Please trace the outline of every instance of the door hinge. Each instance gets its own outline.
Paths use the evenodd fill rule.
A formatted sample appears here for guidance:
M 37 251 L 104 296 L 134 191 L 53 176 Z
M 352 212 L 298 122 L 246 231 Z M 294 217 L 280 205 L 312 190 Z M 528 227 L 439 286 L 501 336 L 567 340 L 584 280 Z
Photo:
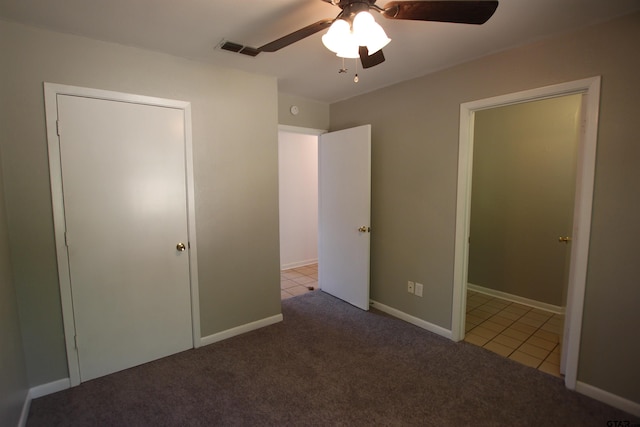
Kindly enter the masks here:
M 65 230 L 64 234 L 65 246 L 68 247 L 69 247 L 69 241 L 68 234 Z
M 56 131 L 58 136 L 61 136 L 61 127 L 60 120 L 56 120 Z
M 77 339 L 77 335 L 74 335 L 74 348 L 76 349 L 78 348 Z

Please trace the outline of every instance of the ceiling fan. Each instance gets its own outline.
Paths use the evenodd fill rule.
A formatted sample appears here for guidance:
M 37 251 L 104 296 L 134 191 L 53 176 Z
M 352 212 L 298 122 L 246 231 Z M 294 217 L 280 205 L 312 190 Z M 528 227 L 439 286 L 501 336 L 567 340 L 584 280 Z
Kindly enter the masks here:
M 327 28 L 330 30 L 322 37 L 324 45 L 342 58 L 360 58 L 363 68 L 370 68 L 385 61 L 382 49 L 390 40 L 371 16 L 370 11 L 376 12 L 388 19 L 448 22 L 480 25 L 486 22 L 494 13 L 498 5 L 497 0 L 459 0 L 391 1 L 383 7 L 376 6 L 376 0 L 321 0 L 341 8 L 335 19 L 323 19 L 257 48 L 247 46 L 225 40 L 218 46 L 222 49 L 254 57 L 263 52 L 275 52 L 292 44 Z

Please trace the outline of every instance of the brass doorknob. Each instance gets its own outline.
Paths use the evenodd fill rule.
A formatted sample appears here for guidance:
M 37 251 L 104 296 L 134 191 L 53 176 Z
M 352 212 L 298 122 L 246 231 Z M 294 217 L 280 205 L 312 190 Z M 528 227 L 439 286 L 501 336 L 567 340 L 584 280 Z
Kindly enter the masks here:
M 362 233 L 369 232 L 371 231 L 371 228 L 363 225 L 364 226 L 359 227 L 358 230 L 358 231 Z
M 572 240 L 571 239 L 571 238 L 567 236 L 565 237 L 559 237 L 558 240 L 561 243 L 569 244 L 567 243 Z
M 186 250 L 186 247 L 184 243 L 181 242 L 177 244 L 176 249 L 181 252 Z

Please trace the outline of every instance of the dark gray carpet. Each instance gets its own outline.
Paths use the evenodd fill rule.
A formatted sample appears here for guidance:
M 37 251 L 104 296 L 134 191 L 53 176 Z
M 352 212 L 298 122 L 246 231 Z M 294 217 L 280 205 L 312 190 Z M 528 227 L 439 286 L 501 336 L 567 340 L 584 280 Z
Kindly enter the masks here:
M 608 420 L 634 420 L 627 414 L 565 388 L 561 380 L 498 356 L 488 351 L 466 343 L 456 343 L 375 311 L 364 312 L 321 292 L 315 292 L 283 301 L 284 322 L 195 350 L 191 350 L 134 368 L 84 383 L 77 387 L 33 400 L 27 426 L 258 426 L 263 425 L 368 426 L 606 426 Z

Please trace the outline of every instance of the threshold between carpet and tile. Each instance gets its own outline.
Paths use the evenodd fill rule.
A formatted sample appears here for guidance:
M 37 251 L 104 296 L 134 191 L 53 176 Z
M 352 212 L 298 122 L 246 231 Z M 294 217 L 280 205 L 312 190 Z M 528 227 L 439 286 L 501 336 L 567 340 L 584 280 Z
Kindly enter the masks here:
M 465 341 L 484 348 L 505 357 L 557 377 L 561 377 L 560 371 L 561 331 L 564 319 L 562 315 L 516 303 L 468 289 L 467 294 L 466 331 Z M 318 289 L 318 263 L 281 271 L 281 296 L 282 300 L 311 292 Z

